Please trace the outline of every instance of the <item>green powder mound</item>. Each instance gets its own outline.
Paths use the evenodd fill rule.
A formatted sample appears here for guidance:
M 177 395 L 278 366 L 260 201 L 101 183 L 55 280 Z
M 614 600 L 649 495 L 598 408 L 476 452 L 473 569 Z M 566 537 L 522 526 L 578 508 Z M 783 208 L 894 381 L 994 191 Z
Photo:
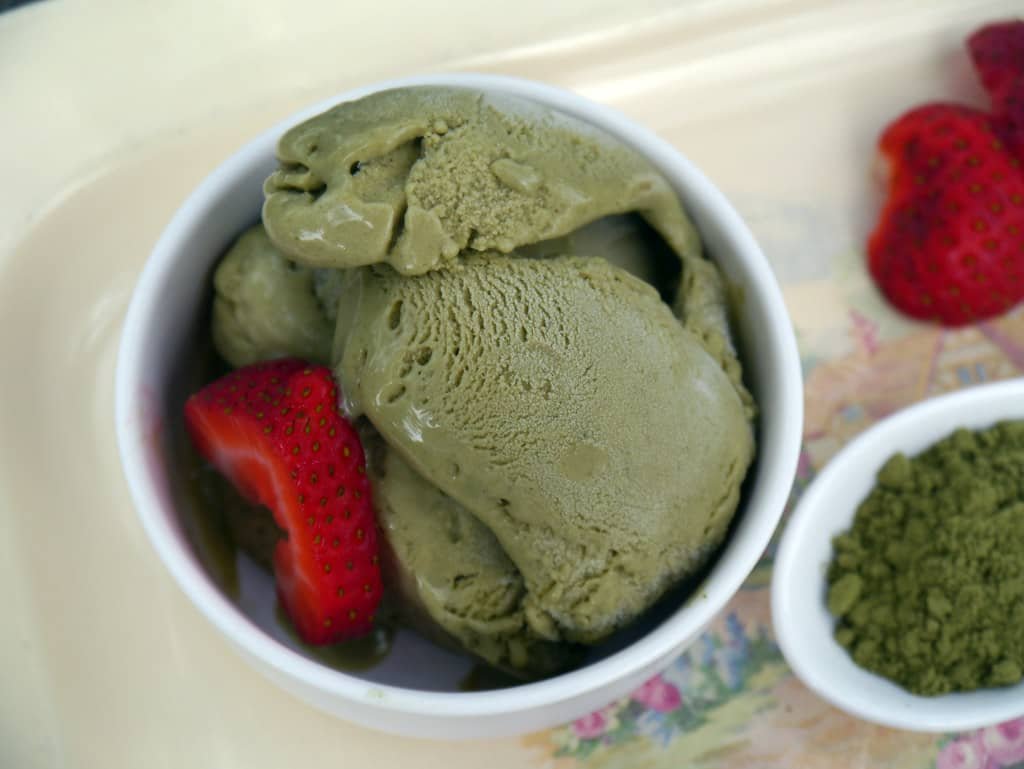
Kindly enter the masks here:
M 1024 422 L 1006 422 L 978 432 L 959 430 L 912 459 L 897 453 L 879 471 L 876 486 L 859 508 L 852 529 L 834 540 L 834 559 L 828 571 L 828 608 L 838 619 L 834 635 L 858 665 L 882 675 L 915 694 L 934 695 L 1016 684 L 1024 677 Z

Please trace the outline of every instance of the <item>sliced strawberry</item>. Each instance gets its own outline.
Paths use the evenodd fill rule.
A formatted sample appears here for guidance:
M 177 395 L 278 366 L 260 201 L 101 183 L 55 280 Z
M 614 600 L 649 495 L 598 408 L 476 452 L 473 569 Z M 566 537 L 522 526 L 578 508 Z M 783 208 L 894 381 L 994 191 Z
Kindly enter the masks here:
M 1024 21 L 1015 20 L 987 25 L 973 33 L 968 39 L 967 44 L 976 69 L 986 89 L 992 98 L 994 115 L 1006 117 L 1019 127 L 1024 128 Z
M 328 369 L 293 360 L 278 360 L 239 369 L 219 379 L 188 399 L 185 408 L 186 426 L 199 452 L 230 480 L 249 501 L 267 506 L 287 536 L 276 544 L 273 561 L 279 599 L 304 641 L 313 644 L 329 644 L 368 633 L 382 594 L 376 527 L 362 446 L 355 431 L 338 411 L 338 392 Z
M 1007 149 L 1008 124 L 979 111 L 955 105 L 931 104 L 912 110 L 890 125 L 881 136 L 880 149 L 890 171 L 887 202 L 868 244 L 870 272 L 892 304 L 914 317 L 938 320 L 948 325 L 959 325 L 1000 314 L 1024 298 L 1024 181 L 1019 162 Z

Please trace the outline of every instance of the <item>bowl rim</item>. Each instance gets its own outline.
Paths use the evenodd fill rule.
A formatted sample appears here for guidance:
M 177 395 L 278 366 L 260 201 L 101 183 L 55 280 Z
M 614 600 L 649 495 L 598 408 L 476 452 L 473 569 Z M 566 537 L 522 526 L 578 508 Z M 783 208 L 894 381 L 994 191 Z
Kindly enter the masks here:
M 746 224 L 718 188 L 669 142 L 614 109 L 564 89 L 526 79 L 491 74 L 451 73 L 390 79 L 350 89 L 291 114 L 252 139 L 215 168 L 192 192 L 173 216 L 150 253 L 133 292 L 118 353 L 115 388 L 115 418 L 121 461 L 133 502 L 152 546 L 181 588 L 202 614 L 240 649 L 314 690 L 402 714 L 435 717 L 506 715 L 573 700 L 631 675 L 647 672 L 662 659 L 676 652 L 720 611 L 757 564 L 783 512 L 795 474 L 801 441 L 803 417 L 802 376 L 795 337 L 778 285 L 767 260 Z M 757 289 L 760 304 L 777 328 L 772 335 L 772 369 L 778 401 L 772 406 L 786 416 L 779 420 L 770 448 L 760 444 L 761 462 L 772 461 L 773 472 L 758 479 L 760 515 L 751 516 L 741 538 L 736 531 L 713 567 L 716 580 L 704 582 L 699 601 L 688 601 L 655 629 L 609 657 L 568 673 L 506 689 L 482 692 L 438 692 L 374 683 L 323 666 L 267 636 L 216 588 L 195 558 L 177 545 L 177 537 L 154 496 L 149 471 L 141 451 L 140 399 L 138 384 L 144 380 L 138 364 L 148 310 L 173 266 L 173 254 L 180 249 L 180 233 L 214 201 L 225 195 L 286 129 L 336 104 L 385 89 L 417 85 L 446 85 L 507 93 L 546 104 L 604 129 L 646 156 L 670 181 L 704 204 L 710 216 L 728 236 Z
M 830 493 L 836 482 L 853 474 L 858 480 L 867 478 L 872 488 L 877 469 L 896 451 L 916 454 L 960 428 L 981 429 L 1001 421 L 1024 418 L 1024 377 L 978 385 L 919 401 L 884 418 L 853 439 L 837 453 L 807 487 L 784 527 L 774 565 L 771 589 L 772 620 L 778 645 L 791 668 L 807 687 L 838 708 L 867 722 L 911 731 L 930 732 L 961 731 L 989 726 L 1024 714 L 1024 682 L 1009 687 L 928 697 L 912 694 L 883 677 L 858 667 L 833 638 L 830 613 L 827 633 L 822 633 L 821 612 L 827 613 L 824 588 L 826 564 L 820 564 L 820 601 L 815 604 L 815 617 L 808 618 L 808 611 L 793 607 L 805 604 L 797 599 L 801 585 L 807 591 L 807 575 L 799 570 L 801 561 L 806 564 L 809 542 L 819 543 L 822 537 L 830 538 L 848 528 L 863 498 L 837 505 Z M 847 662 L 841 676 L 819 655 L 808 654 L 806 650 L 826 646 L 841 653 Z M 831 516 L 817 515 L 824 505 L 838 511 Z M 1018 415 L 1012 414 L 1012 404 L 1021 404 Z M 802 638 L 812 638 L 811 644 L 801 643 Z

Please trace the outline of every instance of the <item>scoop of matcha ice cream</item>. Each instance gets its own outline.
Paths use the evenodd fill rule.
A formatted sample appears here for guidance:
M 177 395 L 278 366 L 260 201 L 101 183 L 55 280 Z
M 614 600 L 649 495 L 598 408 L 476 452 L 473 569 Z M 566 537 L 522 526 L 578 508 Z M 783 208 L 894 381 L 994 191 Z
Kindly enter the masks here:
M 385 550 L 383 562 L 386 583 L 401 616 L 420 631 L 446 645 L 463 648 L 496 667 L 515 673 L 537 676 L 557 672 L 579 656 L 571 646 L 552 643 L 537 636 L 526 623 L 521 601 L 525 591 L 522 575 L 508 557 L 492 532 L 465 508 L 423 478 L 378 437 L 368 437 L 372 457 L 370 473 Z
M 337 332 L 340 360 L 336 370 L 352 409 L 364 412 L 385 439 L 418 473 L 485 523 L 522 575 L 526 590 L 521 602 L 528 626 L 542 638 L 592 643 L 635 619 L 675 581 L 698 568 L 722 539 L 738 501 L 740 483 L 753 456 L 753 434 L 741 393 L 698 335 L 685 328 L 651 287 L 602 259 L 574 257 L 526 259 L 491 254 L 464 258 L 459 266 L 409 279 L 388 268 L 353 270 Z
M 446 87 L 416 87 L 380 92 L 340 105 L 289 130 L 277 145 L 280 169 L 267 179 L 263 220 L 273 241 L 292 259 L 312 266 L 345 268 L 384 262 L 405 274 L 418 274 L 447 265 L 466 252 L 496 251 L 507 253 L 523 245 L 562 236 L 602 216 L 632 211 L 640 213 L 682 256 L 699 255 L 698 238 L 667 181 L 640 155 L 593 126 L 519 98 Z
M 212 315 L 212 335 L 216 350 L 234 368 L 277 357 L 294 356 L 316 362 L 328 362 L 334 326 L 316 295 L 313 270 L 289 262 L 270 241 L 262 225 L 256 225 L 244 232 L 226 254 L 216 269 L 213 280 L 215 292 Z

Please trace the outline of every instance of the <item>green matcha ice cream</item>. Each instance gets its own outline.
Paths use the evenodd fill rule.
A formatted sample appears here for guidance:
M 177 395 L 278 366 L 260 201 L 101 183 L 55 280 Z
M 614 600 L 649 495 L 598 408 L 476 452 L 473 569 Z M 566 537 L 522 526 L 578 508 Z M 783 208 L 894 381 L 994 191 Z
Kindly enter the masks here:
M 412 88 L 383 92 L 337 107 L 290 130 L 279 143 L 280 169 L 265 182 L 264 226 L 245 235 L 217 269 L 213 335 L 218 348 L 233 365 L 280 354 L 330 361 L 366 444 L 392 592 L 410 623 L 499 667 L 535 676 L 558 671 L 578 658 L 578 645 L 596 643 L 637 618 L 673 585 L 700 569 L 724 538 L 754 453 L 754 402 L 745 387 L 729 324 L 727 295 L 717 268 L 702 255 L 700 240 L 667 181 L 642 157 L 595 128 L 523 100 L 449 88 Z
M 722 538 L 738 500 L 739 485 L 753 454 L 752 432 L 736 388 L 698 338 L 683 327 L 652 288 L 599 258 L 562 257 L 540 260 L 488 255 L 468 258 L 455 268 L 408 279 L 390 270 L 359 270 L 338 323 L 342 357 L 336 372 L 355 413 L 365 413 L 387 442 L 425 478 L 465 507 L 491 530 L 526 583 L 522 604 L 530 628 L 542 638 L 591 643 L 638 617 L 672 582 L 695 570 Z
M 380 528 L 385 534 L 384 570 L 388 585 L 403 617 L 421 632 L 445 645 L 464 648 L 498 667 L 543 676 L 557 671 L 579 656 L 571 646 L 545 641 L 532 632 L 526 622 L 522 604 L 525 589 L 522 576 L 491 531 L 461 505 L 415 472 L 400 456 L 377 437 L 371 436 L 367 442 L 373 455 L 371 473 Z
M 215 296 L 213 305 L 212 332 L 214 343 L 222 357 L 235 368 L 286 355 L 326 363 L 330 350 L 333 327 L 316 295 L 314 271 L 289 262 L 270 241 L 261 225 L 256 225 L 245 232 L 223 258 L 214 275 Z
M 423 87 L 384 91 L 340 105 L 288 131 L 277 146 L 282 167 L 267 180 L 263 219 L 272 240 L 294 260 L 313 266 L 344 268 L 385 262 L 404 274 L 418 274 L 447 265 L 464 252 L 494 250 L 507 253 L 520 246 L 566 234 L 604 215 L 635 211 L 647 218 L 681 254 L 700 253 L 696 232 L 678 212 L 678 204 L 666 180 L 636 153 L 589 125 L 518 98 L 453 88 Z

